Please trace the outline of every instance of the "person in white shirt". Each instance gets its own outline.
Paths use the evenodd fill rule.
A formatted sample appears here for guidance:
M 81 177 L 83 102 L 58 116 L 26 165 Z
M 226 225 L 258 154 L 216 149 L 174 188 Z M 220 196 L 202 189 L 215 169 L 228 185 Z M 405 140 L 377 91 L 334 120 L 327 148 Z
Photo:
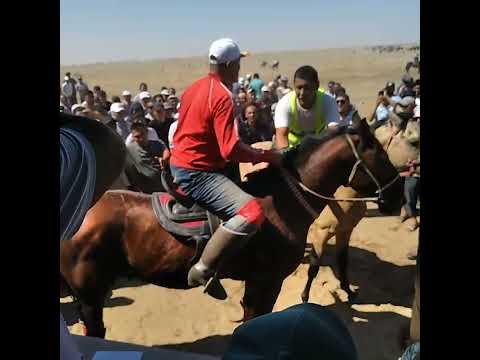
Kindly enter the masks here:
M 130 111 L 130 109 L 132 105 L 132 97 L 131 93 L 127 90 L 124 90 L 122 93 L 122 98 L 123 98 L 122 102 L 124 105 L 127 112 L 128 114 Z
M 317 70 L 310 66 L 302 66 L 295 72 L 294 79 L 294 91 L 291 91 L 280 99 L 276 106 L 274 121 L 276 132 L 275 140 L 277 149 L 284 149 L 298 144 L 305 135 L 310 134 L 317 134 L 324 130 L 327 125 L 332 122 L 338 122 L 339 116 L 335 100 L 334 98 L 326 94 L 324 90 L 319 90 L 319 82 Z

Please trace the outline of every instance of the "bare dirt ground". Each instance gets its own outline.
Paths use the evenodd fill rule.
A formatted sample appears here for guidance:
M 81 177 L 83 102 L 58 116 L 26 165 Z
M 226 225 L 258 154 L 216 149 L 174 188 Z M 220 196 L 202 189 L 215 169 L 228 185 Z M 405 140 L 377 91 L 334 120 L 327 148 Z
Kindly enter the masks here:
M 312 288 L 310 301 L 332 308 L 347 324 L 356 342 L 361 359 L 396 359 L 401 353 L 400 342 L 402 335 L 409 323 L 413 290 L 414 261 L 407 260 L 406 253 L 417 248 L 418 230 L 411 233 L 398 223 L 397 217 L 382 217 L 372 206 L 352 235 L 350 254 L 350 280 L 360 293 L 353 306 L 345 302 L 345 296 L 328 266 L 323 267 Z M 240 300 L 243 295 L 243 283 L 223 279 L 230 297 L 224 302 L 214 300 L 203 294 L 199 288 L 185 291 L 166 289 L 132 280 L 120 281 L 104 311 L 108 339 L 150 346 L 155 346 L 219 355 L 225 350 L 232 332 L 238 325 L 235 321 L 242 317 Z M 340 49 L 253 55 L 243 60 L 241 74 L 257 72 L 267 81 L 275 75 L 271 69 L 261 69 L 259 65 L 262 60 L 271 61 L 275 59 L 280 61 L 279 73 L 287 75 L 291 79 L 296 68 L 306 64 L 313 65 L 319 72 L 323 87 L 329 79 L 341 82 L 364 117 L 369 115 L 374 105 L 377 93 L 389 80 L 398 83 L 406 62 L 414 57 L 414 53 L 408 52 L 378 54 L 362 49 Z M 124 63 L 61 67 L 61 77 L 67 71 L 82 74 L 89 86 L 100 84 L 111 97 L 127 88 L 135 94 L 139 82 L 146 81 L 154 94 L 164 85 L 176 87 L 179 93 L 194 80 L 205 74 L 208 68 L 204 58 L 160 60 L 139 63 Z M 284 283 L 274 310 L 280 310 L 300 302 L 300 295 L 307 277 L 307 264 L 302 264 Z M 63 298 L 60 306 L 73 333 L 79 332 L 76 315 L 69 298 Z M 326 264 L 334 264 L 334 249 L 330 245 L 326 255 Z

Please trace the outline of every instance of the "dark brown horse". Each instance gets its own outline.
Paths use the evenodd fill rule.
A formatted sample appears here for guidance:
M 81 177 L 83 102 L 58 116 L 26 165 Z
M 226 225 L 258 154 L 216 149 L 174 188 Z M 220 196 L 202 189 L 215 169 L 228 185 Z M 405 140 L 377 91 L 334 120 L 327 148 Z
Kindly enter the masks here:
M 271 312 L 285 278 L 297 268 L 303 258 L 309 226 L 314 219 L 312 210 L 318 214 L 325 206 L 325 201 L 308 192 L 304 192 L 298 185 L 299 181 L 313 191 L 331 196 L 340 185 L 347 184 L 363 194 L 372 197 L 380 185 L 391 184 L 381 192 L 380 210 L 392 211 L 400 206 L 402 194 L 400 181 L 394 181 L 398 175 L 381 146 L 370 132 L 367 123 L 363 119 L 353 132 L 344 128 L 330 132 L 319 138 L 306 138 L 301 145 L 285 154 L 284 168 L 293 176 L 288 183 L 284 174 L 278 168 L 270 167 L 249 177 L 249 181 L 242 185 L 246 191 L 261 199 L 267 219 L 260 230 L 240 253 L 221 268 L 220 277 L 245 281 L 245 291 L 242 303 L 244 310 L 244 320 Z M 105 333 L 103 322 L 103 302 L 116 277 L 132 271 L 147 281 L 160 286 L 181 289 L 187 288 L 187 274 L 196 250 L 169 233 L 159 225 L 151 205 L 151 196 L 132 192 L 119 190 L 107 192 L 88 213 L 81 228 L 71 241 L 63 243 L 60 250 L 61 272 L 72 293 L 80 301 L 81 315 L 89 336 L 103 337 Z M 377 182 L 372 180 L 372 173 Z

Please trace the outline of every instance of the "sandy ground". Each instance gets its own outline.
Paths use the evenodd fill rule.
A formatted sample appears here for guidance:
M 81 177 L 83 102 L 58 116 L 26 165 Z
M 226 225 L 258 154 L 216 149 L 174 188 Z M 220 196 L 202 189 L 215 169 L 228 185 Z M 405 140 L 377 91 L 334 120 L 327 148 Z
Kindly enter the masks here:
M 347 296 L 339 288 L 330 266 L 323 266 L 312 287 L 310 301 L 332 308 L 345 322 L 353 335 L 362 359 L 395 359 L 401 354 L 400 341 L 409 322 L 413 289 L 413 274 L 415 262 L 407 259 L 406 254 L 415 249 L 418 242 L 418 230 L 412 233 L 400 225 L 396 217 L 382 217 L 372 206 L 352 235 L 350 254 L 349 271 L 352 285 L 358 290 L 358 297 L 352 306 L 345 302 Z M 242 317 L 240 300 L 243 295 L 243 283 L 230 280 L 222 280 L 230 296 L 225 302 L 217 301 L 201 293 L 201 289 L 181 290 L 165 289 L 138 281 L 124 279 L 118 283 L 104 311 L 108 339 L 144 345 L 218 355 L 225 350 L 232 332 L 239 323 L 234 322 Z M 307 265 L 301 264 L 295 273 L 286 279 L 274 310 L 281 310 L 300 301 L 300 295 L 307 277 Z M 69 297 L 61 300 L 61 309 L 73 333 L 80 333 L 80 328 L 76 321 L 77 317 Z M 324 264 L 334 264 L 334 247 L 328 246 Z
M 413 288 L 414 261 L 407 260 L 406 253 L 415 249 L 418 241 L 418 231 L 411 233 L 399 224 L 396 217 L 381 217 L 372 207 L 352 235 L 350 255 L 350 278 L 353 285 L 358 288 L 359 294 L 354 305 L 345 304 L 345 294 L 339 289 L 330 267 L 323 267 L 312 288 L 310 301 L 332 308 L 347 324 L 356 342 L 362 359 L 396 359 L 400 354 L 400 340 L 409 322 Z M 224 302 L 213 300 L 196 289 L 186 291 L 166 289 L 132 280 L 124 280 L 119 282 L 104 311 L 108 339 L 150 346 L 157 346 L 218 355 L 224 351 L 242 313 L 239 302 L 243 294 L 243 283 L 223 279 L 230 297 Z M 329 80 L 336 80 L 343 84 L 363 116 L 368 116 L 372 111 L 378 90 L 389 80 L 398 83 L 406 62 L 415 56 L 412 52 L 378 54 L 362 49 L 344 49 L 264 54 L 254 54 L 242 62 L 241 74 L 258 71 L 264 79 L 269 80 L 274 74 L 270 69 L 262 70 L 259 66 L 261 60 L 271 61 L 277 58 L 280 62 L 279 72 L 292 78 L 294 70 L 305 63 L 317 67 L 323 86 Z M 135 92 L 140 81 L 146 81 L 154 94 L 164 85 L 176 87 L 180 92 L 191 82 L 204 74 L 207 69 L 205 58 L 161 60 L 138 63 L 123 63 L 62 67 L 61 76 L 67 71 L 82 74 L 90 86 L 100 84 L 111 97 L 125 89 Z M 307 265 L 303 264 L 284 283 L 274 310 L 280 310 L 300 302 L 300 295 L 307 277 Z M 70 297 L 61 300 L 61 310 L 74 333 L 80 332 L 74 306 L 69 303 Z M 334 264 L 333 247 L 329 247 L 325 258 L 326 264 Z

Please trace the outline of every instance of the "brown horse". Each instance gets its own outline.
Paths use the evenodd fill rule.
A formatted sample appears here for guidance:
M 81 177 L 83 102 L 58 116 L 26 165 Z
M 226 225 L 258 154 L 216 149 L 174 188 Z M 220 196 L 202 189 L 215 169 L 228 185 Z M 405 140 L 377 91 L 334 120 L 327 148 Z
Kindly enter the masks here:
M 340 185 L 347 184 L 363 194 L 372 196 L 378 189 L 378 185 L 389 185 L 380 192 L 381 198 L 379 204 L 381 211 L 392 211 L 400 206 L 402 194 L 400 181 L 396 181 L 398 174 L 380 145 L 370 132 L 366 121 L 362 120 L 354 132 L 341 128 L 330 132 L 319 138 L 306 138 L 301 145 L 284 154 L 284 169 L 291 174 L 290 181 L 279 168 L 270 167 L 252 175 L 248 182 L 241 185 L 246 191 L 261 199 L 267 219 L 259 231 L 236 257 L 225 264 L 220 270 L 220 277 L 245 281 L 245 291 L 242 303 L 244 310 L 244 320 L 271 312 L 285 278 L 297 268 L 303 258 L 309 227 L 313 220 L 312 210 L 318 214 L 327 203 L 312 193 L 319 192 L 330 197 Z M 103 302 L 116 277 L 132 271 L 147 281 L 160 286 L 181 289 L 187 288 L 187 273 L 195 255 L 195 248 L 176 238 L 159 225 L 151 205 L 151 196 L 127 191 L 108 191 L 88 213 L 80 229 L 70 242 L 63 242 L 60 250 L 61 272 L 72 293 L 80 301 L 80 315 L 90 336 L 104 337 L 105 333 L 103 321 Z M 300 183 L 312 192 L 304 191 L 299 187 Z

